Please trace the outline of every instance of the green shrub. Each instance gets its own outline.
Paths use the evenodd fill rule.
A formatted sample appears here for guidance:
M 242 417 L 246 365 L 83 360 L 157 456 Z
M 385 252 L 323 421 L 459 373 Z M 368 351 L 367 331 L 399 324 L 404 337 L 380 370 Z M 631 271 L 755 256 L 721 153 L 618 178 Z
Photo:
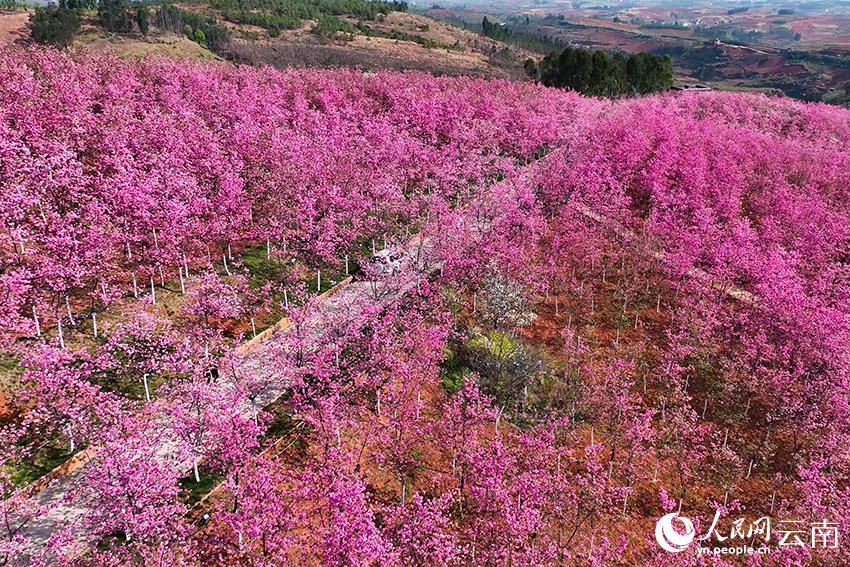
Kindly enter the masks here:
M 80 16 L 77 10 L 53 7 L 37 8 L 30 18 L 31 30 L 31 36 L 34 41 L 44 44 L 53 45 L 60 48 L 64 48 L 71 44 L 80 27 Z

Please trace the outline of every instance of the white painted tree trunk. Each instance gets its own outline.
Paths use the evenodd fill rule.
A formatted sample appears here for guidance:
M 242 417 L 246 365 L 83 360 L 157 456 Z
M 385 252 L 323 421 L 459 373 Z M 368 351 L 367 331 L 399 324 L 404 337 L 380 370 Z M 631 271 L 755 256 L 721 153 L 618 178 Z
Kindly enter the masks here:
M 70 322 L 72 326 L 75 326 L 75 321 L 70 305 L 68 296 L 66 294 L 65 299 L 65 303 Z
M 349 257 L 347 254 L 345 257 L 345 272 L 347 276 L 350 274 L 349 265 Z
M 193 458 L 193 470 L 194 476 L 196 483 L 200 483 L 200 478 L 199 474 L 198 463 L 197 458 Z
M 97 318 L 96 313 L 93 312 L 92 314 L 93 330 L 93 334 L 96 339 L 98 337 L 98 333 Z
M 252 330 L 253 337 L 256 337 L 257 335 L 255 321 L 254 317 L 251 317 L 250 319 Z
M 65 349 L 64 335 L 62 326 L 61 322 L 61 318 L 57 318 L 57 323 L 58 335 L 60 343 L 61 349 Z
M 181 294 L 185 294 L 185 283 L 183 273 L 183 267 L 179 265 L 179 277 L 181 292 Z
M 151 291 L 152 303 L 156 305 L 156 295 L 154 281 L 153 277 L 151 275 L 150 280 Z
M 271 255 L 271 251 L 270 240 L 267 239 L 266 244 L 266 248 L 267 260 L 270 260 Z
M 223 260 L 223 263 L 225 271 L 228 276 L 231 276 L 231 274 L 228 266 L 227 257 L 224 253 L 222 256 Z
M 36 336 L 40 337 L 41 335 L 41 328 L 35 305 L 32 309 L 33 317 L 36 329 Z
M 284 294 L 285 308 L 289 309 L 288 292 L 285 288 L 284 290 Z
M 133 294 L 135 298 L 138 298 L 138 288 L 135 273 L 132 273 Z
M 317 270 L 317 292 L 320 292 L 321 288 L 321 271 L 319 270 Z
M 158 266 L 158 271 L 159 273 L 161 286 L 165 287 L 164 275 L 163 270 L 161 266 Z
M 147 373 L 143 373 L 143 382 L 145 393 L 146 401 L 149 402 L 151 401 L 150 391 L 147 377 Z

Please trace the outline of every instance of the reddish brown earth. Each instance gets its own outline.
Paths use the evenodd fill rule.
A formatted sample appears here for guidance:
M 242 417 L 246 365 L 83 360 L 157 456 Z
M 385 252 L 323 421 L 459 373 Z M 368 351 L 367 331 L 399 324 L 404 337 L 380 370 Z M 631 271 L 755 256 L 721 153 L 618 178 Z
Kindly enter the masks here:
M 30 13 L 23 11 L 8 12 L 4 11 L 0 11 L 0 42 L 15 42 L 21 40 L 27 39 L 29 36 L 28 22 Z

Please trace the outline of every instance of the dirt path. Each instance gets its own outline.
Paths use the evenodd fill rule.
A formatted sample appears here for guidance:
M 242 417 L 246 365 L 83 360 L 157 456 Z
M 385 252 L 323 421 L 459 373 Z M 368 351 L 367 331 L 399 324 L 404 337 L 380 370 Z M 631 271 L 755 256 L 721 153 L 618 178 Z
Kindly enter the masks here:
M 12 43 L 19 40 L 24 40 L 29 38 L 29 31 L 28 24 L 30 13 L 25 11 L 6 12 L 0 11 L 0 42 L 7 42 Z

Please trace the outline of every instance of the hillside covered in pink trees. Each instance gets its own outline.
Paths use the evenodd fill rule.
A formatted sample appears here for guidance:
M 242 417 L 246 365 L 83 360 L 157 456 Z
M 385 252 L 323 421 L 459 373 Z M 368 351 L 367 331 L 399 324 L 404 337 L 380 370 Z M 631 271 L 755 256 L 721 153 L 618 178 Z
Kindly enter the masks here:
M 423 565 L 848 565 L 850 559 L 850 366 L 850 110 L 742 94 L 697 93 L 605 101 L 529 84 L 404 73 L 289 71 L 6 48 L 0 51 L 0 419 L 0 565 Z M 760 553 L 708 555 L 689 540 L 673 553 L 659 547 L 655 522 L 675 511 L 680 536 L 686 517 L 705 545 L 750 546 Z M 403 259 L 390 270 L 370 258 L 384 248 Z

